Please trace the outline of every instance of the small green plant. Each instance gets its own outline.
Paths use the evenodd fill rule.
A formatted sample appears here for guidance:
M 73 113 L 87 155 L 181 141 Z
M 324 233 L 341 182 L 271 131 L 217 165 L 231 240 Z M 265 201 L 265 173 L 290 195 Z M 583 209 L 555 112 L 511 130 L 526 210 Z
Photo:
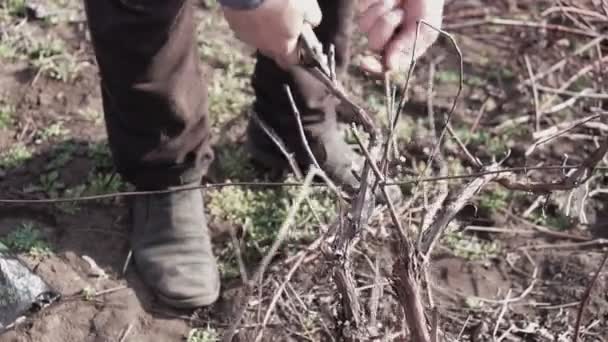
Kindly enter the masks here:
M 247 153 L 242 146 L 229 145 L 224 147 L 218 151 L 218 163 L 223 177 L 233 180 L 240 179 L 254 174 L 254 168 L 252 164 L 248 162 L 248 158 Z
M 95 142 L 89 144 L 87 154 L 89 158 L 93 159 L 95 166 L 96 170 L 110 170 L 113 166 L 113 162 L 111 152 L 106 142 Z
M 65 128 L 63 122 L 55 122 L 49 126 L 44 129 L 40 134 L 40 139 L 43 141 L 47 141 L 53 138 L 63 137 L 69 133 L 69 129 Z
M 27 52 L 29 64 L 41 74 L 57 80 L 67 82 L 73 80 L 75 76 L 80 70 L 82 66 L 76 57 L 68 53 L 66 48 L 61 40 L 55 39 L 42 41 L 37 39 L 30 47 Z
M 3 0 L 2 3 L 2 8 L 8 15 L 18 17 L 25 17 L 27 13 L 27 5 L 26 0 Z
M 560 231 L 566 230 L 572 227 L 572 219 L 566 216 L 559 212 L 543 214 L 541 209 L 539 209 L 532 214 L 532 221 L 536 224 L 544 226 Z
M 89 195 L 96 195 L 115 192 L 119 192 L 124 186 L 124 183 L 121 178 L 118 174 L 104 173 L 94 173 L 89 176 L 89 180 L 87 188 L 85 193 Z
M 500 209 L 505 209 L 507 206 L 510 194 L 508 191 L 501 187 L 494 187 L 490 189 L 482 194 L 479 201 L 479 208 L 483 211 L 489 213 L 493 213 Z
M 209 327 L 205 328 L 197 328 L 191 329 L 186 338 L 186 342 L 216 342 L 220 341 L 220 337 L 217 331 L 214 328 Z
M 460 78 L 460 74 L 456 71 L 450 70 L 444 70 L 436 73 L 436 77 L 440 82 L 447 83 L 455 83 L 459 82 Z
M 39 259 L 48 256 L 52 253 L 50 247 L 45 241 L 39 229 L 31 222 L 27 222 L 21 224 L 1 241 L 3 243 L 13 251 L 20 253 L 26 253 L 31 257 Z
M 213 218 L 227 221 L 232 224 L 242 226 L 247 234 L 246 247 L 252 247 L 253 249 L 264 248 L 274 241 L 278 229 L 284 220 L 293 200 L 299 191 L 300 187 L 288 187 L 273 189 L 251 189 L 240 187 L 225 187 L 221 189 L 207 192 L 208 198 L 208 210 Z M 307 204 L 301 205 L 295 219 L 294 227 L 290 232 L 289 240 L 294 241 L 311 238 L 314 233 L 314 220 L 313 211 L 318 215 L 322 222 L 326 222 L 334 216 L 336 210 L 331 191 L 324 188 L 315 188 L 310 197 L 311 210 Z M 288 183 L 294 179 L 287 179 Z
M 461 257 L 467 260 L 486 260 L 497 256 L 500 249 L 499 244 L 495 241 L 488 241 L 482 240 L 473 235 L 468 235 L 461 232 L 454 232 L 446 234 L 443 238 L 443 242 L 447 248 L 451 250 L 454 255 Z
M 13 120 L 15 116 L 15 110 L 14 106 L 1 102 L 0 103 L 0 129 L 4 129 L 8 128 L 13 124 Z
M 24 162 L 32 157 L 32 153 L 25 145 L 21 144 L 16 144 L 11 148 L 4 152 L 0 152 L 0 168 L 7 169 L 14 168 L 18 166 Z
M 493 135 L 483 130 L 479 130 L 471 134 L 468 129 L 457 129 L 456 132 L 459 137 L 464 141 L 468 141 L 472 145 L 481 147 L 480 149 L 493 156 L 499 156 L 503 155 L 507 152 L 508 148 L 507 140 L 508 136 L 504 135 L 499 136 L 497 135 Z
M 56 171 L 52 171 L 44 175 L 40 175 L 38 184 L 27 186 L 23 191 L 27 193 L 38 192 L 43 192 L 51 198 L 57 198 L 59 195 L 61 190 L 65 188 L 65 184 L 63 184 L 59 178 L 59 173 Z
M 89 286 L 87 286 L 81 290 L 81 295 L 84 301 L 92 301 L 94 298 L 97 292 L 93 287 Z

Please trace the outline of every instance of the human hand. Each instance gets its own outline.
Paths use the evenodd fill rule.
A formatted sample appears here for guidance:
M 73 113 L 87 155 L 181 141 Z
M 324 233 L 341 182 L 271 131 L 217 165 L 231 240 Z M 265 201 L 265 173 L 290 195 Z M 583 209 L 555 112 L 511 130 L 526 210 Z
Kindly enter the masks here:
M 440 28 L 442 21 L 444 0 L 359 0 L 359 28 L 368 37 L 368 46 L 371 50 L 380 54 L 381 59 L 367 56 L 363 59 L 361 65 L 366 71 L 376 74 L 380 74 L 389 71 L 400 71 L 407 70 L 412 58 L 413 50 L 417 27 L 417 21 L 422 20 L 436 28 Z M 421 23 L 421 29 L 416 44 L 415 59 L 419 58 L 436 41 L 439 32 Z
M 322 16 L 317 0 L 264 0 L 259 6 L 253 9 L 242 10 L 223 7 L 224 15 L 237 38 L 256 48 L 263 54 L 275 60 L 281 67 L 285 68 L 298 62 L 297 46 L 299 37 L 305 25 L 310 25 L 314 27 L 320 24 Z

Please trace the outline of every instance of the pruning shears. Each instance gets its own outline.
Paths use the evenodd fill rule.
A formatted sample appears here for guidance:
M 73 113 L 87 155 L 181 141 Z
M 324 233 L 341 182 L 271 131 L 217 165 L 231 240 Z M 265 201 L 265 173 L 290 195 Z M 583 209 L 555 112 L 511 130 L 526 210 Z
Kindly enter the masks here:
M 331 77 L 331 73 L 327 56 L 323 51 L 323 47 L 310 25 L 305 25 L 299 39 L 299 60 L 301 65 L 319 69 L 326 77 Z

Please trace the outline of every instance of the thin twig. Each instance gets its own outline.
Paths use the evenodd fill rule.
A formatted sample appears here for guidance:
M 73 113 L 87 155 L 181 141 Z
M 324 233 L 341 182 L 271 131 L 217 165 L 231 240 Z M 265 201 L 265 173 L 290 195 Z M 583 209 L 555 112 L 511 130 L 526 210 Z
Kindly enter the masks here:
M 530 78 L 532 86 L 535 111 L 535 131 L 540 131 L 540 121 L 541 115 L 540 111 L 539 96 L 535 78 L 534 79 L 534 74 L 530 60 L 527 54 L 525 54 L 524 57 L 525 62 Z
M 577 342 L 579 338 L 579 334 L 582 317 L 582 315 L 589 300 L 593 289 L 608 259 L 608 252 L 606 252 L 592 280 L 587 287 L 585 291 L 581 300 L 577 315 L 574 334 L 574 338 L 573 342 Z
M 296 197 L 287 215 L 278 231 L 275 240 L 262 260 L 258 268 L 251 279 L 247 284 L 243 296 L 237 306 L 235 318 L 231 326 L 226 331 L 223 336 L 222 341 L 227 342 L 232 341 L 248 305 L 249 299 L 254 288 L 264 276 L 265 271 L 283 242 L 293 222 L 302 202 L 307 198 L 312 180 L 319 172 L 313 166 L 309 171 L 304 181 L 304 185 Z
M 131 331 L 134 325 L 134 323 L 132 322 L 128 324 L 128 325 L 124 331 L 121 335 L 119 342 L 125 342 Z
M 497 317 L 492 336 L 495 341 L 498 333 L 498 330 L 506 312 L 508 308 L 508 305 L 512 291 L 513 290 L 509 289 L 506 296 L 505 295 L 504 303 L 501 307 L 501 308 Z

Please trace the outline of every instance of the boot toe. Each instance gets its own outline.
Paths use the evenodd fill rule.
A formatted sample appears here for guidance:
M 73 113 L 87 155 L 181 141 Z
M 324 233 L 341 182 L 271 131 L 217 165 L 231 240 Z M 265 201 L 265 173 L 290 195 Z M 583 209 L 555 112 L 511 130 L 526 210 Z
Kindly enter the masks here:
M 162 302 L 173 307 L 187 309 L 210 305 L 218 299 L 220 290 L 220 279 L 218 270 L 215 262 L 200 262 L 208 257 L 189 251 L 183 251 L 172 253 L 171 255 L 159 253 L 159 248 L 151 248 L 135 254 L 135 261 L 142 277 Z

